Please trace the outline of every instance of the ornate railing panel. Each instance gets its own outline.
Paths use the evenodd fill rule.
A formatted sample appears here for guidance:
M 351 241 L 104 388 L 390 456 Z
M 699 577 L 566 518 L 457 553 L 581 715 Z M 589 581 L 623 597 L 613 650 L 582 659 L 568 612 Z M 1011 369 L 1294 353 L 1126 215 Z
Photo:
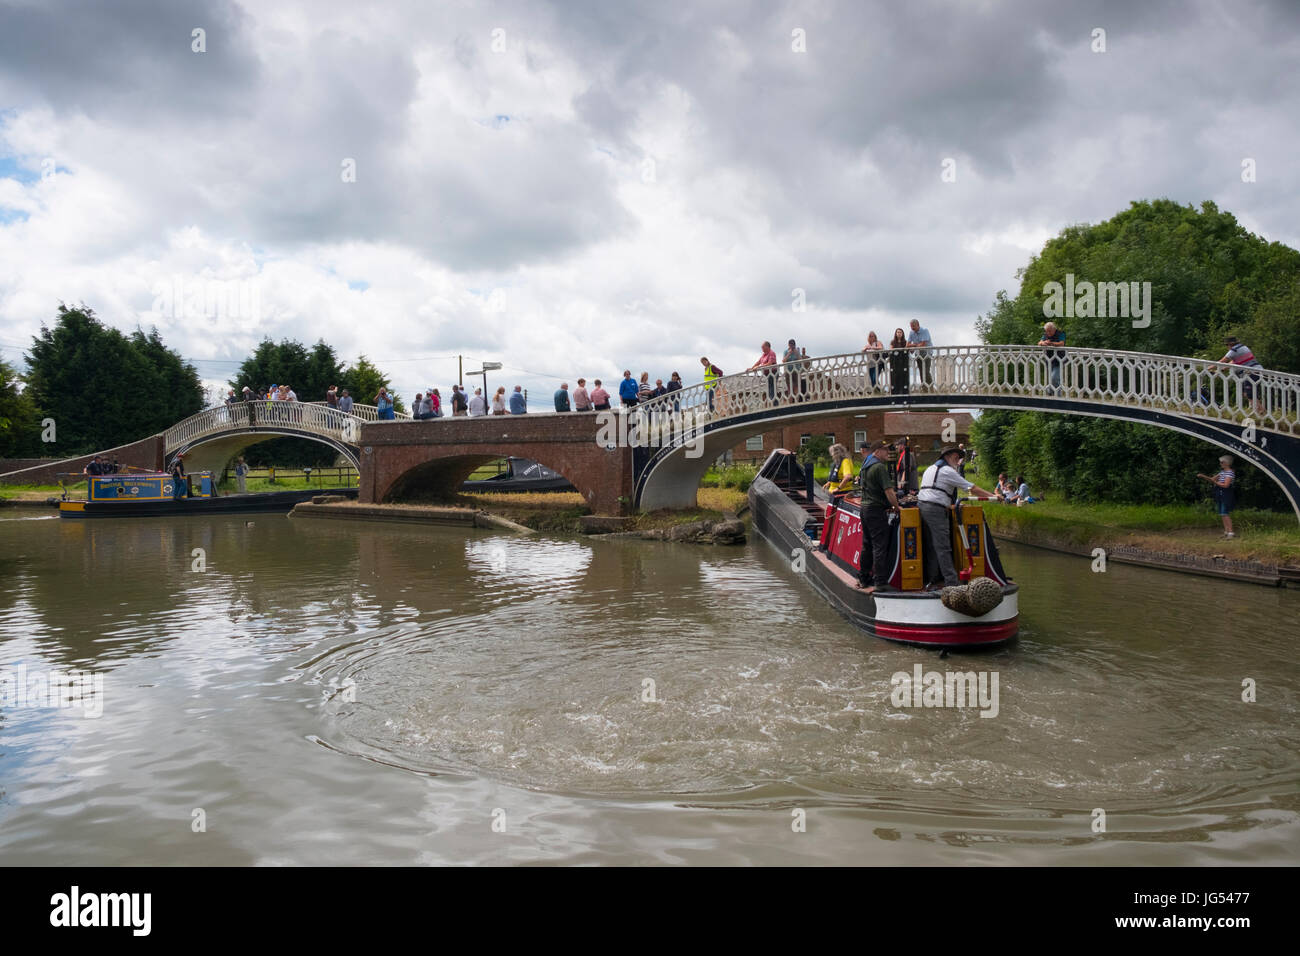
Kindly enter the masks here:
M 377 407 L 370 405 L 354 405 L 350 413 L 345 413 L 324 403 L 258 401 L 240 402 L 208 409 L 177 423 L 164 433 L 165 454 L 189 445 L 197 440 L 219 434 L 245 432 L 256 429 L 273 430 L 278 427 L 314 434 L 346 444 L 357 444 L 361 423 L 378 420 Z M 408 413 L 398 413 L 396 419 L 403 420 L 411 418 Z
M 1293 435 L 1300 435 L 1300 375 L 1188 358 L 1104 350 L 1026 346 L 961 346 L 926 350 L 858 352 L 815 358 L 725 377 L 708 384 L 696 384 L 643 403 L 636 411 L 644 419 L 670 419 L 675 412 L 689 415 L 695 427 L 747 415 L 824 403 L 895 396 L 996 397 L 1016 396 L 1043 400 L 1041 407 L 1048 411 L 1054 401 L 1084 402 L 1166 412 Z

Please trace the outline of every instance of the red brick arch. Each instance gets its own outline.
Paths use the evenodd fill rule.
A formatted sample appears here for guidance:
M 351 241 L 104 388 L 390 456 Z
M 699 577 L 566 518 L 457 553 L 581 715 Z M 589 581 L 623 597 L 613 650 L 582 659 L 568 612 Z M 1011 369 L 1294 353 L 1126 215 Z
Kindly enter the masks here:
M 594 414 L 568 414 L 442 418 L 433 420 L 366 423 L 361 432 L 361 475 L 359 501 L 379 504 L 417 493 L 448 497 L 457 493 L 460 485 L 480 464 L 511 455 L 534 460 L 566 477 L 599 515 L 625 512 L 633 491 L 631 449 L 604 448 L 596 443 L 597 425 Z

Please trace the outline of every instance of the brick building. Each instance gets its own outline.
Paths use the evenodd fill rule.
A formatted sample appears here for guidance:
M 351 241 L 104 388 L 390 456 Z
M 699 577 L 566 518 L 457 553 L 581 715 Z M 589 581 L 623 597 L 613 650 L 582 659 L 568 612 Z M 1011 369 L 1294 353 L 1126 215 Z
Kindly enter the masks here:
M 952 418 L 955 425 L 956 443 L 969 443 L 973 418 L 969 413 L 869 411 L 861 414 L 822 418 L 774 428 L 758 433 L 737 444 L 725 455 L 734 463 L 762 463 L 774 449 L 783 448 L 794 450 L 816 435 L 826 435 L 834 442 L 843 442 L 857 455 L 857 446 L 861 441 L 882 438 L 890 441 L 904 436 L 922 452 L 939 449 L 945 443 L 942 439 L 945 419 Z

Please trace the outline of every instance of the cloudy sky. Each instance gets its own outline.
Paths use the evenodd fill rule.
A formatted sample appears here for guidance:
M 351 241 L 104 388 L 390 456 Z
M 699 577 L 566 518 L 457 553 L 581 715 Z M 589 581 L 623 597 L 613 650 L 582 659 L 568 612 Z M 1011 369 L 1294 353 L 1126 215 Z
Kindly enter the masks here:
M 0 356 L 14 363 L 60 302 L 84 303 L 121 330 L 153 325 L 215 385 L 229 377 L 261 337 L 330 341 L 347 361 L 364 353 L 392 376 L 401 395 L 455 381 L 457 362 L 502 361 L 490 382 L 551 393 L 560 377 L 618 378 L 623 368 L 697 381 L 703 353 L 730 373 L 754 362 L 762 340 L 798 339 L 811 355 L 850 351 L 916 316 L 940 344 L 974 343 L 973 321 L 1048 238 L 1070 223 L 1106 220 L 1135 199 L 1214 200 L 1262 236 L 1300 247 L 1300 82 L 1300 2 L 1228 0 L 1067 3 L 986 0 L 883 2 L 417 2 L 169 0 L 0 0 Z M 1254 160 L 1255 182 L 1242 182 L 1243 160 Z

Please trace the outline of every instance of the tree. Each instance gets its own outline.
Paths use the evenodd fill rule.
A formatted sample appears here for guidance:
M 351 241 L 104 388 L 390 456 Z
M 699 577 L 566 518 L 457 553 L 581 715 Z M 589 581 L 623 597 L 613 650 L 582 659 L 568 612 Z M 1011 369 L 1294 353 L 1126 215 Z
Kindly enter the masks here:
M 381 387 L 390 389 L 390 397 L 392 397 L 397 411 L 402 412 L 407 411 L 399 396 L 392 395 L 391 390 L 391 380 L 367 359 L 365 355 L 361 355 L 356 363 L 344 373 L 341 387 L 349 389 L 355 402 L 362 404 L 374 404 L 375 397 Z
M 178 353 L 166 347 L 155 326 L 147 335 L 139 329 L 132 333 L 131 342 L 134 347 L 152 366 L 158 379 L 158 391 L 150 393 L 156 397 L 158 416 L 171 425 L 199 412 L 204 406 L 204 395 L 200 379 L 194 367 L 184 361 Z
M 832 443 L 831 438 L 825 435 L 815 435 L 810 437 L 808 441 L 804 443 L 798 451 L 796 457 L 799 462 L 808 465 L 815 465 L 829 462 L 829 450 Z
M 1020 289 L 1014 299 L 999 291 L 989 312 L 977 319 L 976 330 L 987 344 L 1033 343 L 1041 339 L 1047 283 L 1113 282 L 1150 282 L 1150 326 L 1135 329 L 1132 316 L 1076 315 L 1052 319 L 1066 332 L 1068 345 L 1220 359 L 1224 334 L 1235 334 L 1249 345 L 1267 368 L 1300 372 L 1300 346 L 1295 337 L 1295 318 L 1300 309 L 1300 252 L 1249 233 L 1229 214 L 1208 201 L 1197 209 L 1167 200 L 1133 202 L 1129 209 L 1101 224 L 1069 226 L 1019 272 Z M 1208 496 L 1208 486 L 1193 476 L 1211 466 L 1217 451 L 1196 439 L 1150 426 L 1074 416 L 992 411 L 981 414 L 972 435 L 991 472 L 1025 473 L 1032 482 L 1084 500 L 1192 502 Z M 1239 469 L 1239 500 L 1242 504 L 1282 508 L 1285 500 L 1271 480 L 1243 463 Z
M 296 340 L 285 339 L 277 343 L 268 338 L 260 342 L 253 354 L 244 360 L 230 386 L 240 395 L 245 384 L 255 391 L 273 385 L 290 384 L 301 402 L 319 402 L 325 399 L 328 388 L 333 385 L 349 390 L 357 404 L 372 404 L 378 389 L 389 385 L 389 379 L 363 355 L 352 368 L 342 369 L 334 347 L 320 340 L 309 350 Z M 251 465 L 273 464 L 296 467 L 332 465 L 334 453 L 327 445 L 309 439 L 281 438 L 251 446 L 244 455 Z M 400 401 L 394 401 L 398 410 L 406 411 Z
M 40 437 L 42 414 L 33 400 L 28 390 L 22 388 L 22 380 L 13 367 L 0 360 L 0 458 L 34 457 L 40 454 L 41 446 Z
M 129 443 L 159 432 L 202 407 L 202 392 L 196 370 L 163 345 L 155 329 L 147 336 L 138 331 L 131 337 L 103 325 L 85 305 L 73 310 L 60 303 L 58 319 L 53 330 L 43 325 L 26 358 L 29 371 L 27 377 L 33 402 L 55 420 L 58 441 L 49 447 L 64 455 L 82 454 Z

